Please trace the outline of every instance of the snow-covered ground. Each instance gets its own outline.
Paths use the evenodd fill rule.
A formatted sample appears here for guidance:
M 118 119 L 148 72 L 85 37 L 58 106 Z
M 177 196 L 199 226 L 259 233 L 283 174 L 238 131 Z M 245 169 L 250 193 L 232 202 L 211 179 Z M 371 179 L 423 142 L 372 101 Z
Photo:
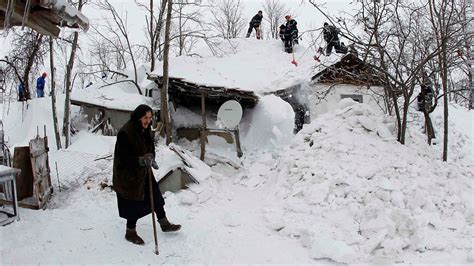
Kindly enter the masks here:
M 211 137 L 205 160 L 211 166 L 212 174 L 200 183 L 178 193 L 165 193 L 167 213 L 171 221 L 183 224 L 182 230 L 176 233 L 158 233 L 160 256 L 154 254 L 153 230 L 150 215 L 139 220 L 137 230 L 146 242 L 145 246 L 137 246 L 124 241 L 125 221 L 118 217 L 115 194 L 107 185 L 111 184 L 112 157 L 106 157 L 113 152 L 115 138 L 82 132 L 75 136 L 73 145 L 69 149 L 56 151 L 51 143 L 50 161 L 54 194 L 46 210 L 20 209 L 21 220 L 0 228 L 0 264 L 48 264 L 52 263 L 111 264 L 163 263 L 176 264 L 309 264 L 356 263 L 390 264 L 395 263 L 426 264 L 439 263 L 444 264 L 473 263 L 474 208 L 472 199 L 474 170 L 472 149 L 474 113 L 456 106 L 450 108 L 450 159 L 446 164 L 441 161 L 441 145 L 428 146 L 421 131 L 422 117 L 415 113 L 411 115 L 407 145 L 401 145 L 393 138 L 393 120 L 375 112 L 366 105 L 344 100 L 336 111 L 319 117 L 294 137 L 288 136 L 288 129 L 292 127 L 292 116 L 283 116 L 273 109 L 286 110 L 284 104 L 270 96 L 262 100 L 255 114 L 244 124 L 244 158 L 237 160 L 234 147 L 215 137 Z M 10 112 L 3 117 L 7 136 L 12 145 L 24 145 L 36 130 L 35 121 L 46 123 L 50 115 L 49 103 L 46 98 L 30 101 L 28 109 L 22 112 L 21 103 L 11 103 Z M 441 142 L 442 116 L 440 109 L 432 116 Z M 199 155 L 198 143 L 182 141 L 178 143 Z M 161 143 L 158 147 L 159 154 L 169 154 Z M 252 129 L 252 121 L 260 123 L 261 130 Z M 259 140 L 246 145 L 245 138 L 254 139 Z M 59 180 L 53 165 L 58 163 Z M 166 158 L 158 158 L 162 165 Z

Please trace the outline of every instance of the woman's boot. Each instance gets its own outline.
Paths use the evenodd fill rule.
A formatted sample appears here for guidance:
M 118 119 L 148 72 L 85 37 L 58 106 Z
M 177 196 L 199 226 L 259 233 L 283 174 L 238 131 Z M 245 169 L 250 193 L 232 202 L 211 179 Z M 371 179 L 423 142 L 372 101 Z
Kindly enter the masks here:
M 173 224 L 169 222 L 167 218 L 165 217 L 166 218 L 158 219 L 158 221 L 159 223 L 163 232 L 171 232 L 180 230 L 181 226 L 182 225 L 177 224 Z
M 127 228 L 126 230 L 125 239 L 128 241 L 138 245 L 144 245 L 144 242 L 142 238 L 137 234 L 136 229 L 131 229 Z

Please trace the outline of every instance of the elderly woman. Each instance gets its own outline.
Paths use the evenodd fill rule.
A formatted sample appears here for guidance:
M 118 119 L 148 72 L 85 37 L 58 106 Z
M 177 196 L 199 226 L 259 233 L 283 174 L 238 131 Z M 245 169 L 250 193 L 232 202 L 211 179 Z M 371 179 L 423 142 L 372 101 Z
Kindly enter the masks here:
M 151 206 L 149 180 L 149 175 L 151 175 L 152 183 L 154 208 L 162 231 L 167 232 L 178 231 L 182 225 L 171 224 L 168 220 L 164 208 L 164 201 L 157 183 L 153 175 L 151 167 L 158 168 L 155 161 L 155 149 L 151 130 L 152 112 L 151 107 L 141 104 L 132 113 L 129 121 L 119 130 L 115 147 L 113 169 L 113 187 L 117 194 L 118 209 L 120 217 L 127 219 L 127 225 L 125 239 L 135 244 L 143 245 L 145 241 L 136 233 L 136 226 L 137 220 L 151 213 Z

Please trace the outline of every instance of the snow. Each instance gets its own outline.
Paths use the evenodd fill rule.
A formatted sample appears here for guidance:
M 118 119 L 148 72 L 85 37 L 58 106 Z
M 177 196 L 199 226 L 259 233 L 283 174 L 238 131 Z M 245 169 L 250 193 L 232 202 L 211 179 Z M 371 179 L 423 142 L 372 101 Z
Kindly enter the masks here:
M 158 180 L 162 179 L 169 172 L 178 168 L 182 168 L 192 175 L 198 182 L 202 182 L 207 179 L 211 177 L 211 168 L 202 161 L 183 150 L 178 146 L 172 143 L 168 147 L 164 146 L 160 146 L 156 153 L 156 161 L 159 166 L 159 170 L 154 171 L 155 177 Z M 178 151 L 180 155 L 178 155 L 174 150 Z
M 89 27 L 89 19 L 83 14 L 81 12 L 71 5 L 65 0 L 51 0 L 52 5 L 55 10 L 62 12 L 68 16 L 62 18 L 66 20 L 71 24 L 77 23 L 80 24 L 82 28 L 83 27 L 85 31 L 87 31 Z
M 164 193 L 167 215 L 172 222 L 183 224 L 182 231 L 175 233 L 158 232 L 160 255 L 154 255 L 153 228 L 149 216 L 139 220 L 136 231 L 145 241 L 145 246 L 137 246 L 124 241 L 125 221 L 118 216 L 116 194 L 111 188 L 113 152 L 116 138 L 81 132 L 74 136 L 72 145 L 67 149 L 55 150 L 50 98 L 35 99 L 26 103 L 13 102 L 2 104 L 4 129 L 10 150 L 28 143 L 45 124 L 50 146 L 49 158 L 54 194 L 45 210 L 19 209 L 20 220 L 0 228 L 0 248 L 2 264 L 222 264 L 407 264 L 472 264 L 474 227 L 473 180 L 474 176 L 472 146 L 474 113 L 455 105 L 450 106 L 449 161 L 441 162 L 441 145 L 427 146 L 422 115 L 410 109 L 407 145 L 401 145 L 394 137 L 394 120 L 365 104 L 360 104 L 348 99 L 341 100 L 334 111 L 319 116 L 293 136 L 294 114 L 288 103 L 273 95 L 262 96 L 253 110 L 245 110 L 240 126 L 244 156 L 237 159 L 235 148 L 216 136 L 209 136 L 204 163 L 199 160 L 199 143 L 180 140 L 175 144 L 166 147 L 161 138 L 156 146 L 158 169 L 154 174 L 158 180 L 171 170 L 182 166 L 200 181 L 181 191 Z M 134 108 L 140 100 L 129 97 L 137 91 L 125 82 L 99 89 L 100 83 L 77 92 L 79 97 L 115 108 Z M 227 85 L 246 83 L 264 90 L 282 85 L 280 72 L 273 76 L 260 69 L 267 79 L 256 75 L 235 73 L 236 82 L 227 80 L 216 73 L 231 66 L 217 58 L 202 61 L 203 75 Z M 269 47 L 277 48 L 278 42 L 248 40 L 236 40 L 238 54 L 248 61 L 245 49 L 254 49 L 262 53 Z M 179 107 L 172 116 L 178 125 L 200 124 L 200 119 Z M 289 62 L 288 84 L 307 78 L 308 72 L 299 70 L 304 61 L 296 67 L 290 64 L 286 54 L 279 51 Z M 442 105 L 432 115 L 438 141 L 442 140 Z M 248 64 L 264 67 L 260 60 L 273 64 L 272 59 L 257 58 Z M 223 66 L 214 72 L 205 68 L 212 65 Z M 183 161 L 172 149 L 182 150 Z M 99 99 L 97 95 L 104 95 L 114 100 Z M 190 78 L 199 77 L 199 73 L 190 72 Z M 58 108 L 60 122 L 63 117 L 62 108 Z M 191 58 L 177 58 L 176 64 Z
M 268 95 L 263 97 L 262 97 L 247 119 L 248 120 L 242 123 L 241 127 L 244 132 L 247 131 L 243 138 L 243 145 L 250 149 L 253 147 L 258 148 L 274 148 L 286 144 L 293 137 L 294 119 L 295 115 L 291 106 L 280 98 L 274 95 Z
M 219 86 L 238 89 L 244 91 L 252 91 L 262 95 L 266 93 L 288 88 L 309 80 L 313 73 L 313 69 L 316 61 L 312 57 L 312 55 L 305 46 L 296 45 L 294 56 L 299 65 L 296 67 L 291 63 L 293 55 L 283 52 L 283 43 L 279 40 L 238 39 L 231 39 L 221 43 L 214 49 L 218 51 L 218 56 L 210 55 L 200 57 L 182 56 L 174 58 L 170 58 L 170 77 L 181 78 L 200 85 Z M 159 68 L 151 74 L 162 75 L 162 69 Z M 206 52 L 197 51 L 198 54 L 205 54 Z
M 157 107 L 152 98 L 139 94 L 137 86 L 130 82 L 131 78 L 116 78 L 108 77 L 86 88 L 73 90 L 71 97 L 72 100 L 104 107 L 110 109 L 128 111 L 132 111 L 140 104 L 146 104 L 153 107 Z M 140 88 L 144 94 L 145 88 L 149 88 L 150 84 L 144 77 L 144 72 L 139 81 L 139 83 L 145 86 Z M 146 71 L 143 69 L 138 69 L 142 72 Z M 134 77 L 132 75 L 128 77 Z
M 7 166 L 1 165 L 0 166 L 0 172 L 2 172 L 7 171 L 12 169 L 12 168 Z

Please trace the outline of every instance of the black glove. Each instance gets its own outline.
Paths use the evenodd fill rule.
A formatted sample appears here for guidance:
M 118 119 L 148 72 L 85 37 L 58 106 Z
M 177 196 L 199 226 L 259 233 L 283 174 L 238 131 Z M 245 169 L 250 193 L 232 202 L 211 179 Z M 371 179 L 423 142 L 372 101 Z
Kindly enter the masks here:
M 148 153 L 143 156 L 138 158 L 139 165 L 143 167 L 144 166 L 152 166 L 152 162 L 154 161 L 154 155 L 152 153 Z
M 159 167 L 156 161 L 154 160 L 153 160 L 151 165 L 152 167 L 153 168 L 157 170 L 159 169 Z

